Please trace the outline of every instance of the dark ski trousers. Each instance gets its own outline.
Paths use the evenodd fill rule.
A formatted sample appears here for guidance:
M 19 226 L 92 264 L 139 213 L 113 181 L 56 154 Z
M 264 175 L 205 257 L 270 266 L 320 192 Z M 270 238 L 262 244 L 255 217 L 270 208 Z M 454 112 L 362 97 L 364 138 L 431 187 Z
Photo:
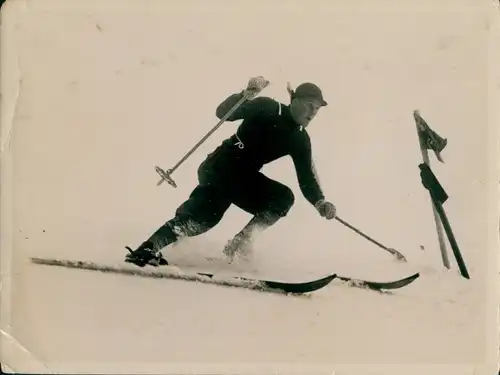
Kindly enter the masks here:
M 243 174 L 232 175 L 227 173 L 222 176 L 211 176 L 200 168 L 198 173 L 199 183 L 190 194 L 188 199 L 177 208 L 175 216 L 161 227 L 147 240 L 158 250 L 176 241 L 183 236 L 192 237 L 206 232 L 218 224 L 227 210 L 232 204 L 260 219 L 262 224 L 270 226 L 286 215 L 294 204 L 295 198 L 290 188 L 276 181 L 269 178 L 260 172 L 247 172 Z

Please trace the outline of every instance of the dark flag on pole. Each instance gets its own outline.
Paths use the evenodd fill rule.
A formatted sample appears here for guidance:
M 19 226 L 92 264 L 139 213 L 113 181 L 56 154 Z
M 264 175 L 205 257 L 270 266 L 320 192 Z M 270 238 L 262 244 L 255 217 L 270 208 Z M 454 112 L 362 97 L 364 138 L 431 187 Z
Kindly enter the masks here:
M 447 144 L 447 139 L 442 137 L 429 127 L 429 126 L 425 121 L 420 115 L 418 111 L 414 111 L 414 117 L 419 129 L 419 134 L 421 145 L 427 149 L 433 151 L 440 162 L 444 162 L 440 154 L 443 151 Z

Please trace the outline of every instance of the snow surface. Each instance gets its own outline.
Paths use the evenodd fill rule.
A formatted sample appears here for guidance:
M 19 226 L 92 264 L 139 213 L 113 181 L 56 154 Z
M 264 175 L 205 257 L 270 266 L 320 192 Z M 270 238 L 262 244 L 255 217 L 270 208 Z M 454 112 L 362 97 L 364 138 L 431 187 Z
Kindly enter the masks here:
M 281 3 L 181 2 L 67 2 L 51 0 L 43 2 L 10 1 L 3 8 L 2 47 L 10 52 L 2 79 L 3 92 L 12 99 L 2 112 L 2 363 L 17 372 L 124 373 L 389 374 L 478 374 L 488 364 L 497 369 L 497 257 L 498 246 L 496 132 L 491 129 L 497 77 L 488 60 L 498 9 L 489 9 L 487 1 L 400 2 L 383 0 L 376 7 L 367 2 Z M 309 80 L 320 84 L 330 105 L 323 109 L 310 127 L 317 169 L 327 196 L 337 205 L 339 216 L 378 240 L 405 253 L 410 263 L 399 264 L 383 251 L 336 222 L 323 221 L 302 197 L 289 158 L 264 168 L 267 175 L 291 186 L 297 198 L 290 215 L 257 239 L 253 260 L 236 264 L 233 270 L 270 279 L 304 281 L 330 273 L 376 280 L 389 280 L 420 272 L 422 277 L 409 287 L 386 295 L 350 288 L 337 283 L 307 297 L 277 296 L 245 290 L 170 280 L 155 280 L 33 265 L 28 262 L 31 256 L 121 264 L 125 245 L 136 246 L 168 218 L 196 184 L 196 166 L 237 126 L 227 123 L 179 168 L 173 176 L 180 187 L 158 186 L 154 165 L 170 168 L 216 123 L 215 108 L 228 94 L 241 90 L 251 75 L 263 75 L 272 82 L 264 94 L 287 103 L 286 85 Z M 451 197 L 445 207 L 472 279 L 462 279 L 450 250 L 451 271 L 442 267 L 430 202 L 420 182 L 418 166 L 421 160 L 412 112 L 417 109 L 439 135 L 449 139 L 442 165 L 432 156 L 432 168 Z M 219 257 L 222 246 L 250 217 L 232 207 L 220 225 L 208 233 L 165 250 L 166 258 L 180 265 L 203 264 L 205 256 Z

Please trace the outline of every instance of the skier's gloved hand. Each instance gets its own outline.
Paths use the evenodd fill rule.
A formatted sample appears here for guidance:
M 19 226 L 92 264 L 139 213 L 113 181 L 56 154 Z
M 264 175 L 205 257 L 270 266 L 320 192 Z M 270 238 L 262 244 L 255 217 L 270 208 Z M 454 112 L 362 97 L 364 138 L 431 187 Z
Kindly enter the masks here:
M 248 97 L 251 99 L 258 95 L 264 88 L 268 86 L 269 82 L 268 80 L 261 76 L 256 76 L 258 77 L 252 77 L 249 81 L 245 90 L 244 91 L 244 95 Z
M 336 208 L 332 203 L 322 199 L 315 204 L 315 207 L 321 216 L 324 217 L 329 220 L 334 219 L 336 216 Z

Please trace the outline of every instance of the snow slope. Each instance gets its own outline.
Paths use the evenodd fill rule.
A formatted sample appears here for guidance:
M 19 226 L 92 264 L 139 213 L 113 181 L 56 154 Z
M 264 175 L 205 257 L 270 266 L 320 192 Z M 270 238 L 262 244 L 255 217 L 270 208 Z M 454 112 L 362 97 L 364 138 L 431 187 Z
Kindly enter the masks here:
M 2 113 L 2 362 L 16 371 L 130 373 L 387 374 L 391 373 L 478 374 L 487 362 L 497 369 L 496 319 L 498 224 L 495 202 L 497 191 L 496 132 L 492 130 L 494 73 L 488 63 L 495 11 L 486 1 L 400 2 L 385 0 L 375 7 L 366 1 L 351 3 L 336 1 L 305 8 L 299 2 L 235 4 L 228 2 L 133 2 L 65 2 L 50 0 L 40 3 L 12 1 L 3 8 L 2 47 L 14 51 L 5 64 L 11 73 L 2 77 L 2 88 L 13 99 Z M 170 217 L 196 183 L 195 169 L 207 154 L 235 129 L 234 124 L 226 124 L 183 164 L 173 177 L 180 187 L 158 186 L 153 166 L 172 167 L 216 122 L 214 109 L 226 96 L 241 89 L 250 76 L 262 74 L 273 83 L 264 94 L 287 103 L 286 84 L 312 80 L 321 86 L 329 104 L 310 127 L 316 164 L 326 195 L 337 205 L 340 216 L 378 240 L 405 253 L 410 263 L 398 264 L 382 250 L 337 223 L 321 220 L 301 195 L 289 158 L 264 168 L 267 174 L 291 186 L 297 198 L 290 215 L 257 240 L 253 262 L 234 266 L 265 278 L 301 281 L 330 273 L 386 281 L 420 271 L 422 277 L 408 288 L 389 294 L 379 294 L 334 284 L 308 297 L 288 297 L 172 280 L 153 280 L 31 265 L 30 256 L 60 258 L 121 264 L 125 245 L 135 246 Z M 461 278 L 450 250 L 451 271 L 442 268 L 429 199 L 421 185 L 417 167 L 421 160 L 412 113 L 416 108 L 441 136 L 449 139 L 442 165 L 432 158 L 433 169 L 451 197 L 445 206 L 472 279 Z M 181 265 L 202 264 L 205 255 L 219 256 L 221 247 L 250 217 L 232 207 L 218 228 L 164 251 L 167 258 Z
M 111 364 L 121 362 L 118 368 L 140 370 L 142 365 L 220 363 L 232 364 L 256 362 L 270 368 L 276 363 L 312 365 L 346 363 L 364 364 L 473 363 L 486 349 L 480 344 L 484 339 L 484 303 L 480 286 L 475 288 L 451 275 L 443 276 L 433 272 L 426 272 L 422 280 L 406 290 L 384 295 L 334 285 L 307 298 L 275 296 L 251 291 L 174 281 L 147 280 L 115 275 L 90 274 L 86 271 L 80 271 L 32 266 L 21 278 L 30 308 L 23 310 L 18 317 L 25 323 L 16 329 L 16 336 L 27 347 L 37 348 L 36 355 L 49 369 L 63 371 L 101 371 L 98 363 L 107 363 L 108 368 L 117 371 Z M 285 279 L 304 279 L 296 270 Z M 84 362 L 75 368 L 73 362 Z M 277 263 L 278 273 L 284 269 Z M 380 278 L 385 278 L 383 271 L 379 271 Z

